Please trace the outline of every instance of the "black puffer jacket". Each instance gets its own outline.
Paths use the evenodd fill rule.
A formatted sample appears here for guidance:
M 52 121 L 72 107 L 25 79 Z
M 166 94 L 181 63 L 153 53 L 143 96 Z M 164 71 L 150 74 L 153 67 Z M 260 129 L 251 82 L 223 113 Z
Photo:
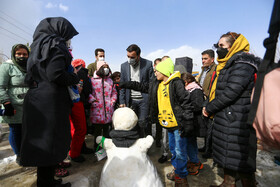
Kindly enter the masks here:
M 194 129 L 195 131 L 194 136 L 201 137 L 205 137 L 206 135 L 207 128 L 206 127 L 206 123 L 204 117 L 202 117 L 202 110 L 204 99 L 204 94 L 202 90 L 200 89 L 196 89 L 190 92 L 190 98 L 192 103 L 194 115 Z
M 213 151 L 214 161 L 224 168 L 236 171 L 245 172 L 254 172 L 256 168 L 256 138 L 255 131 L 252 126 L 246 124 L 247 119 L 251 104 L 250 102 L 250 98 L 254 84 L 255 73 L 257 72 L 257 67 L 261 60 L 244 52 L 239 52 L 232 56 L 229 60 L 226 65 L 221 71 L 218 80 L 215 95 L 215 99 L 206 105 L 206 111 L 211 114 L 215 114 L 214 120 L 213 139 Z

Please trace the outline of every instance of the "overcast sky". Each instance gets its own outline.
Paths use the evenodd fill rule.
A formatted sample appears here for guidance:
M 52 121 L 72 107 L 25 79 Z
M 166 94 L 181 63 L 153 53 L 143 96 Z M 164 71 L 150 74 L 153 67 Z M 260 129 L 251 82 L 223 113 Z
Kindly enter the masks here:
M 32 35 L 38 23 L 44 18 L 60 16 L 67 18 L 74 26 L 79 33 L 72 41 L 74 58 L 80 58 L 85 60 L 86 64 L 92 63 L 95 60 L 94 53 L 95 48 L 105 48 L 106 59 L 113 71 L 120 70 L 120 64 L 126 61 L 126 49 L 130 44 L 135 43 L 141 48 L 142 52 L 141 56 L 153 61 L 156 58 L 168 55 L 174 60 L 179 57 L 187 56 L 192 58 L 194 63 L 194 70 L 200 71 L 201 61 L 201 52 L 206 49 L 212 48 L 213 44 L 217 42 L 220 36 L 228 31 L 232 31 L 243 34 L 249 41 L 251 48 L 251 52 L 258 56 L 263 57 L 264 53 L 263 40 L 268 36 L 267 32 L 273 4 L 274 0 L 237 0 L 233 1 L 227 0 L 97 0 L 0 0 L 0 52 L 10 56 L 11 46 L 17 43 L 32 43 Z

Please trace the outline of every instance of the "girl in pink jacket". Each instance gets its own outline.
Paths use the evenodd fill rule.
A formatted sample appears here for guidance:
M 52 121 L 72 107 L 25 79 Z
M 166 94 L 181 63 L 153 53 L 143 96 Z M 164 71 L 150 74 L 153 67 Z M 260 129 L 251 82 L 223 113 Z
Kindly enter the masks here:
M 101 135 L 103 130 L 103 137 L 108 137 L 109 133 L 109 127 L 111 126 L 113 111 L 114 113 L 114 106 L 117 99 L 117 92 L 112 80 L 110 77 L 111 71 L 108 64 L 103 61 L 97 61 L 97 69 L 94 73 L 93 77 L 91 79 L 92 88 L 92 92 L 89 96 L 89 103 L 91 103 L 90 115 L 90 119 L 93 124 L 94 130 L 94 134 L 95 138 Z M 96 142 L 94 149 L 96 150 L 97 147 Z

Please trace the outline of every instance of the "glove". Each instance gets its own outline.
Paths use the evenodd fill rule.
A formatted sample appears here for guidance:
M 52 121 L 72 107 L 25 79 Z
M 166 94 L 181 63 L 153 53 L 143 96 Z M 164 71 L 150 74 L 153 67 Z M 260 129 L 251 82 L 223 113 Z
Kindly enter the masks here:
M 7 116 L 14 116 L 14 108 L 11 103 L 7 104 L 4 105 L 5 109 L 4 115 Z
M 126 88 L 127 84 L 127 82 L 118 82 L 119 89 L 120 88 Z
M 181 137 L 190 137 L 194 135 L 194 129 L 193 122 L 191 121 L 187 121 L 189 122 L 185 122 L 183 125 L 179 126 L 179 133 Z

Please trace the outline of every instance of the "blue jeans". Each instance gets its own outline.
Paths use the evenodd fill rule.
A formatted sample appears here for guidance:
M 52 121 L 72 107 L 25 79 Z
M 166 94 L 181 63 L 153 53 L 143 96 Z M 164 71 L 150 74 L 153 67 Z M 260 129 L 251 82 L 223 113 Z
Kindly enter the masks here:
M 148 130 L 149 132 L 148 128 L 152 126 L 148 126 L 147 118 L 148 116 L 148 106 L 144 99 L 140 99 L 142 100 L 132 100 L 131 103 L 131 107 L 134 111 L 138 117 L 138 122 L 136 128 L 140 136 L 140 138 L 146 137 Z
M 188 162 L 187 153 L 187 138 L 185 137 L 181 137 L 178 130 L 173 130 L 175 131 L 168 131 L 169 143 L 170 151 L 172 154 L 171 162 L 175 169 L 175 173 L 179 175 L 180 178 L 184 178 L 188 175 L 187 166 L 187 160 Z
M 194 163 L 198 163 L 199 161 L 198 156 L 197 158 L 198 152 L 197 140 L 196 137 L 188 137 L 187 140 L 188 143 L 187 148 L 187 153 L 190 160 L 190 162 Z
M 14 152 L 17 156 L 20 154 L 21 141 L 22 133 L 22 124 L 9 124 L 9 128 L 10 132 L 9 137 L 9 142 Z

